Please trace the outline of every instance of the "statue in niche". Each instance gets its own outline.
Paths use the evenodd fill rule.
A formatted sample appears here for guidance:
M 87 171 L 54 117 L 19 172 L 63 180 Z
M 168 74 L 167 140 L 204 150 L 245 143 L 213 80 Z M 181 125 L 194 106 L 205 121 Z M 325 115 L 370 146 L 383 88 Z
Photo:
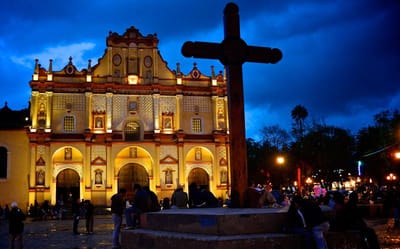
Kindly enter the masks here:
M 95 128 L 103 128 L 103 118 L 101 117 L 96 117 L 95 120 Z
M 137 148 L 136 147 L 132 147 L 131 149 L 130 147 L 130 157 L 133 158 L 137 158 Z
M 38 125 L 40 128 L 44 128 L 46 124 L 46 114 L 45 105 L 46 104 L 42 103 L 39 105 L 39 109 L 37 117 L 38 119 Z
M 65 148 L 64 153 L 64 159 L 67 160 L 72 160 L 72 148 Z
M 221 170 L 220 173 L 220 183 L 223 184 L 227 184 L 227 171 L 225 170 Z
M 36 172 L 36 185 L 44 185 L 45 181 L 45 172 L 42 170 L 40 170 Z
M 201 148 L 196 148 L 195 155 L 195 160 L 202 160 L 202 153 Z
M 164 124 L 164 128 L 169 129 L 173 128 L 172 127 L 172 123 L 171 118 L 165 118 L 164 121 L 165 121 Z
M 96 170 L 95 171 L 95 184 L 102 184 L 102 170 L 98 169 Z
M 218 110 L 218 119 L 223 119 L 224 117 L 224 113 L 222 107 L 219 107 Z
M 167 169 L 165 172 L 165 184 L 173 184 L 173 179 L 172 175 L 173 177 L 172 171 L 171 169 Z

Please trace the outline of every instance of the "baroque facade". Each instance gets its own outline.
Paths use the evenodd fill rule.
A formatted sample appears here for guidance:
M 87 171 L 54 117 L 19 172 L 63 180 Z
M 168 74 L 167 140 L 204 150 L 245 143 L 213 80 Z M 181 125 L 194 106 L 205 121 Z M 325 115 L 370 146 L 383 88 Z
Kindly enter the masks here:
M 27 203 L 48 200 L 53 204 L 58 200 L 66 200 L 72 196 L 91 200 L 96 205 L 110 205 L 110 198 L 120 188 L 125 187 L 130 195 L 134 183 L 149 186 L 160 198 L 169 197 L 179 184 L 187 190 L 190 183 L 195 182 L 208 188 L 218 197 L 224 198 L 229 188 L 229 139 L 228 110 L 226 81 L 223 72 L 215 73 L 212 66 L 209 76 L 204 75 L 194 63 L 193 68 L 187 75 L 181 72 L 179 62 L 172 71 L 163 59 L 158 49 L 158 39 L 156 35 L 143 36 L 136 28 L 130 27 L 122 35 L 110 32 L 106 40 L 107 47 L 103 55 L 93 67 L 90 59 L 86 69 L 78 70 L 71 57 L 68 64 L 59 71 L 53 71 L 52 59 L 47 68 L 42 67 L 37 59 L 30 85 L 31 89 L 30 112 L 31 123 L 27 130 L 27 176 L 20 176 L 27 181 Z

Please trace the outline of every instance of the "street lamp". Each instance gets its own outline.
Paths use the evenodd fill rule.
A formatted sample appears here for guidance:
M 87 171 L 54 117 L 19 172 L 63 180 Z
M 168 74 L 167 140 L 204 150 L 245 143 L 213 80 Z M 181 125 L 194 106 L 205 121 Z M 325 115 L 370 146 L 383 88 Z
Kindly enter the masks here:
M 395 181 L 397 179 L 396 175 L 395 175 L 392 173 L 391 173 L 387 175 L 386 178 L 387 180 L 391 182 L 391 181 Z
M 282 156 L 278 156 L 276 159 L 277 164 L 279 165 L 283 165 L 285 162 L 285 158 Z

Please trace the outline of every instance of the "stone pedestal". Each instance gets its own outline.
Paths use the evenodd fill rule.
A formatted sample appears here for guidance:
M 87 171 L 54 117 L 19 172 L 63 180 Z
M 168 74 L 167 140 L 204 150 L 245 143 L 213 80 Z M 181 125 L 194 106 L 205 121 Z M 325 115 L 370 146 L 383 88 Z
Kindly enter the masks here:
M 141 229 L 131 230 L 123 230 L 121 233 L 121 244 L 123 249 L 231 249 L 254 248 L 301 248 L 301 238 L 296 235 L 285 233 L 285 226 L 287 223 L 287 208 L 249 209 L 211 208 L 213 209 L 171 209 L 153 213 L 148 213 L 143 216 Z M 353 233 L 348 236 L 343 236 L 343 234 L 331 234 L 326 238 L 335 242 L 334 248 L 360 248 L 358 233 Z M 329 209 L 323 208 L 323 209 L 329 216 Z M 338 242 L 335 238 L 339 236 L 342 242 Z M 349 240 L 351 237 L 356 239 Z

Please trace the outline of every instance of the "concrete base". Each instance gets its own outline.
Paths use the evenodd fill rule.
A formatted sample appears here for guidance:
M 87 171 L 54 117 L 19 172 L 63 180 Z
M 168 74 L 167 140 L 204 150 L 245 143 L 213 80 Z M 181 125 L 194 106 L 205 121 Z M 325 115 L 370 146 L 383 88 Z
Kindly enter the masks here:
M 266 246 L 269 248 L 300 248 L 301 240 L 299 236 L 290 236 L 286 234 L 262 234 L 223 236 L 191 234 L 185 233 L 170 232 L 151 230 L 138 229 L 131 231 L 124 231 L 122 234 L 122 249 L 128 249 L 132 248 L 139 249 L 198 249 L 233 249 L 256 248 L 265 248 Z
M 129 230 L 123 230 L 121 233 L 121 244 L 123 249 L 195 249 L 221 249 L 264 248 L 266 245 L 269 248 L 301 248 L 301 239 L 298 235 L 284 233 L 284 228 L 287 223 L 287 208 L 236 209 L 222 208 L 215 208 L 211 209 L 171 209 L 153 213 L 148 213 L 142 216 L 142 220 L 141 229 Z M 327 234 L 327 238 L 330 249 L 335 248 L 361 248 L 361 240 L 358 232 L 349 232 L 347 233 L 331 233 Z M 323 210 L 330 216 L 330 209 L 324 207 Z
M 248 209 L 214 208 L 208 208 L 206 209 L 170 209 L 155 213 L 149 213 L 145 215 L 142 224 L 142 228 L 146 229 L 185 233 L 201 234 L 222 236 L 227 235 L 262 234 L 263 233 L 279 233 L 283 231 L 283 227 L 286 223 L 288 208 L 270 208 Z

